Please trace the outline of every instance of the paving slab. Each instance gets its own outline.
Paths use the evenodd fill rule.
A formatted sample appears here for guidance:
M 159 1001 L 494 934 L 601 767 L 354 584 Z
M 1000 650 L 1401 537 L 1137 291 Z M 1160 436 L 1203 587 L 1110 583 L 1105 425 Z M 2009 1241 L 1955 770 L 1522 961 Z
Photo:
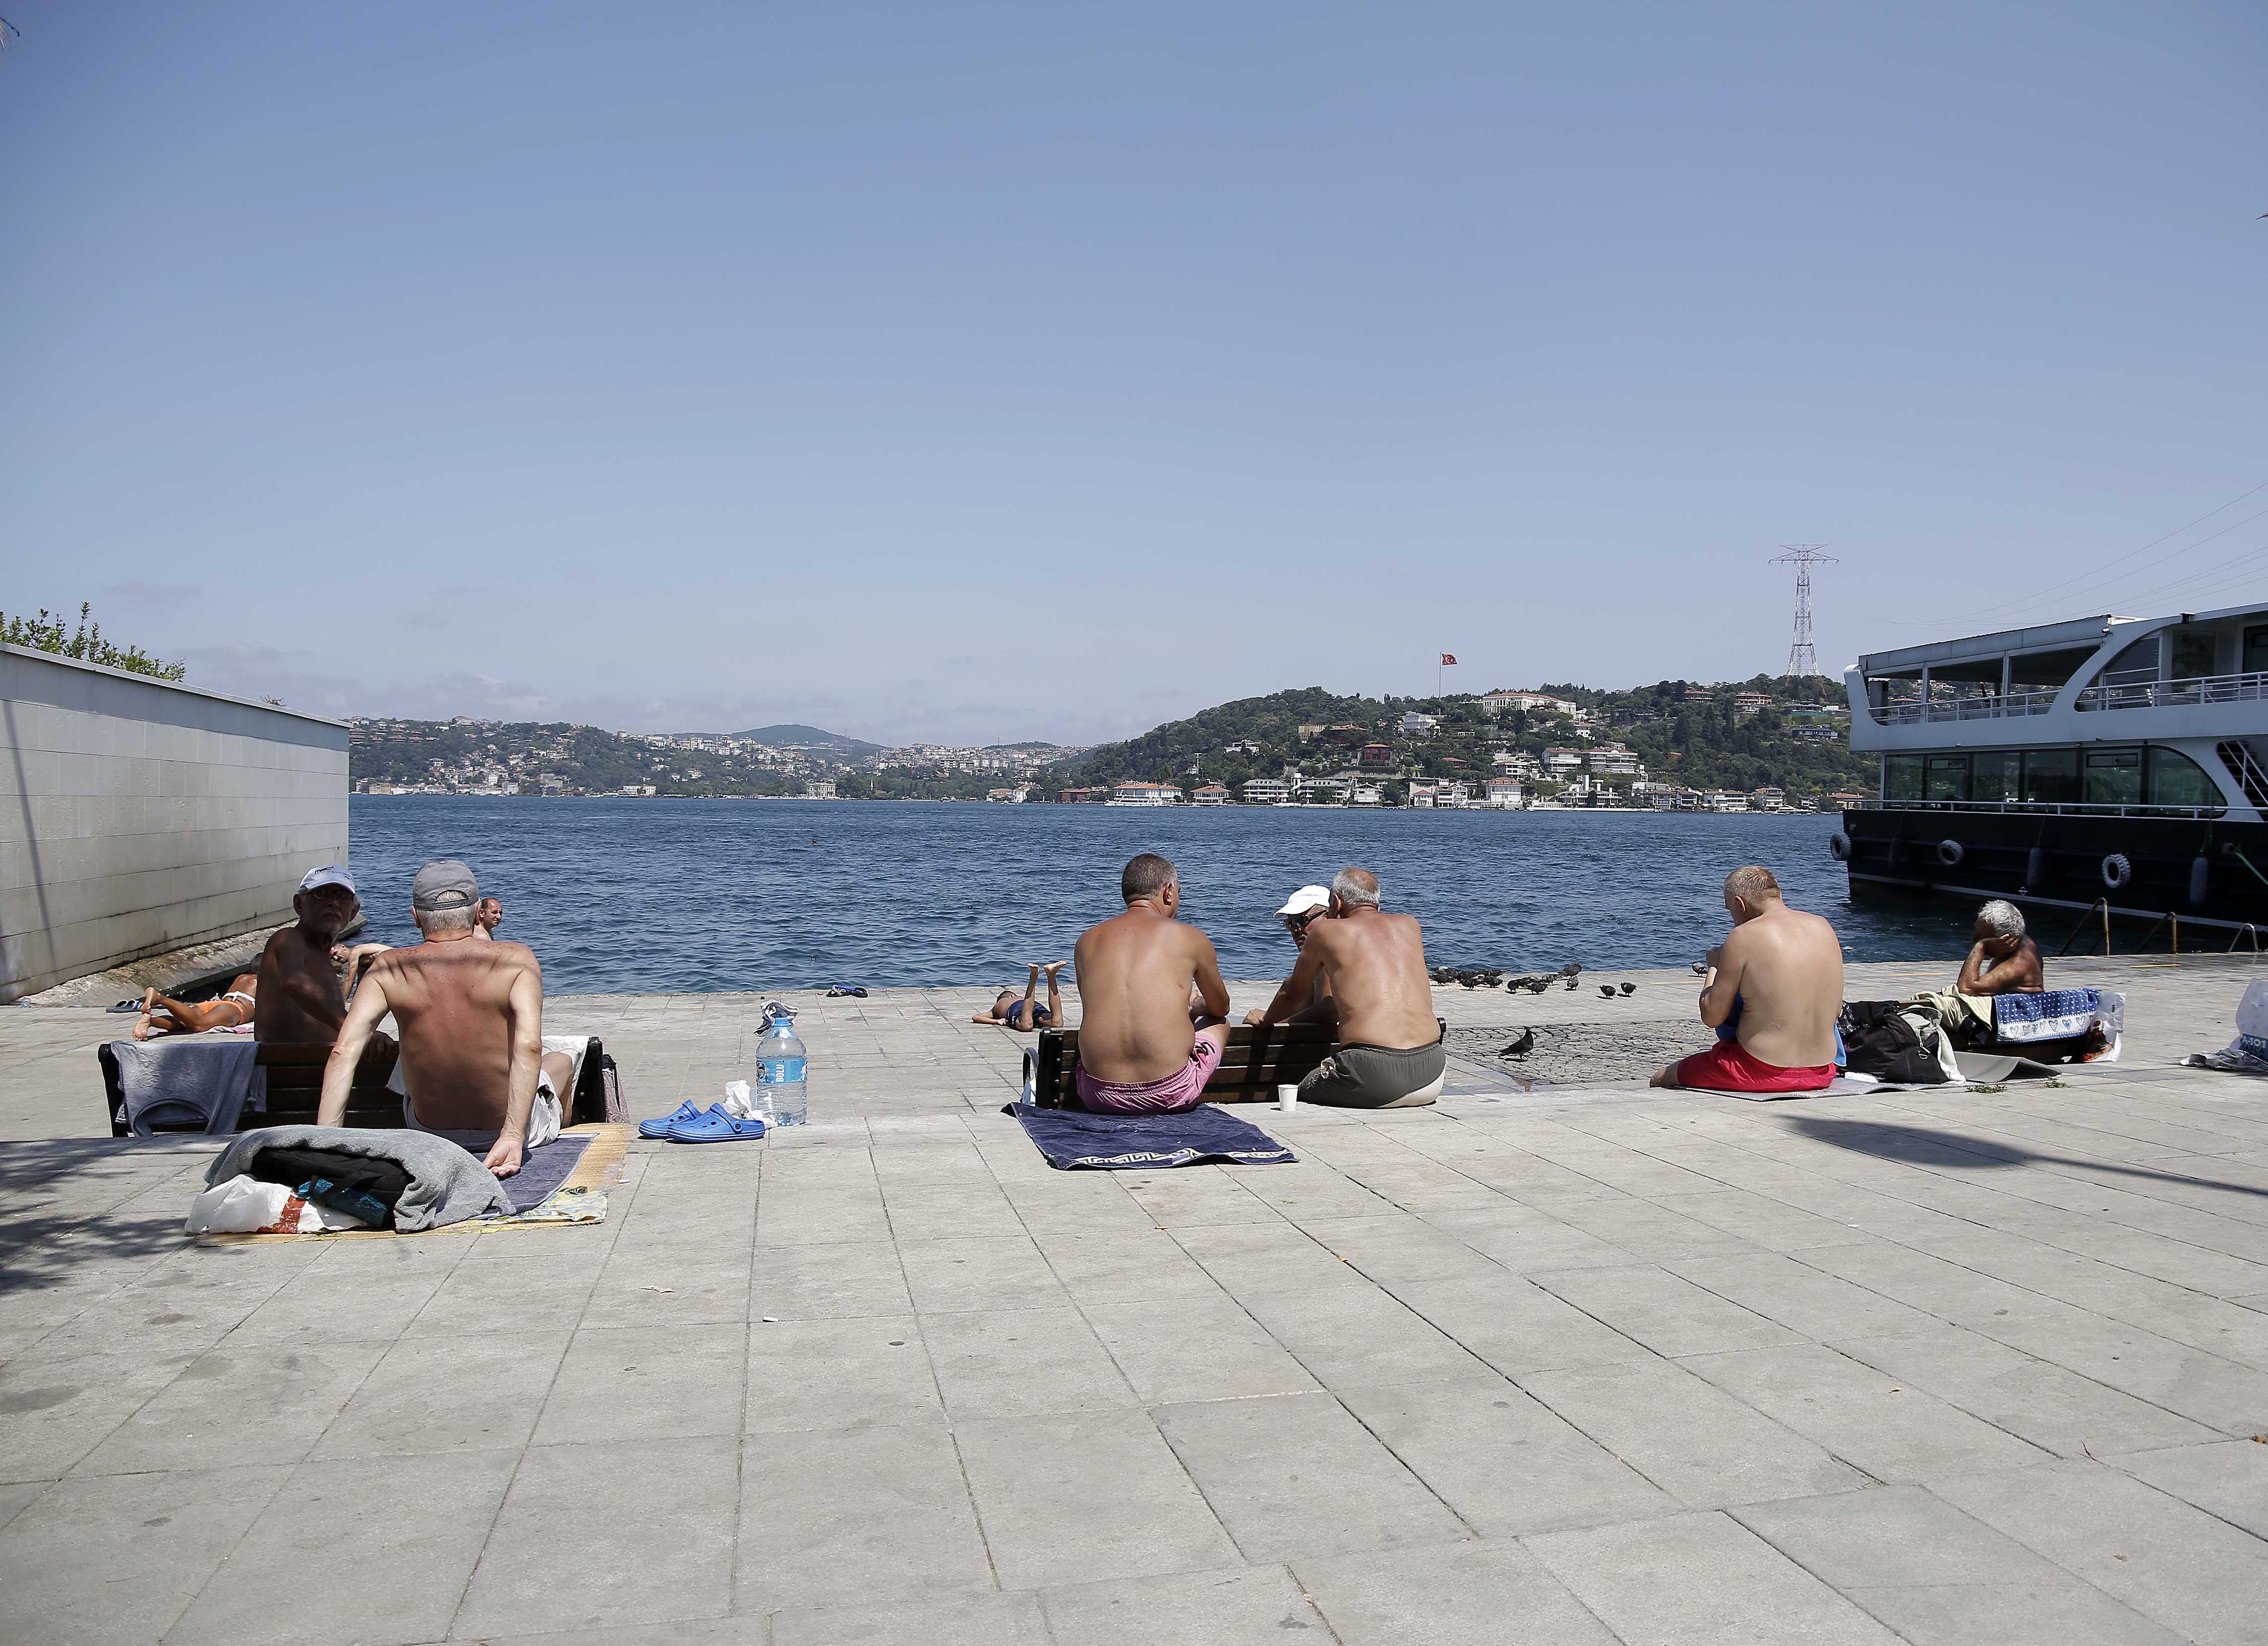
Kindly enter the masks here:
M 1429 1646 L 1608 1646 L 1618 1639 L 1517 1542 L 1468 1542 L 1294 1561 L 1292 1569 L 1344 1646 L 1402 1646 L 1416 1641 Z
M 1154 1413 L 1160 1428 L 1248 1560 L 1258 1561 L 1443 1541 L 1470 1533 L 1468 1525 L 1330 1394 L 1317 1392 L 1265 1399 L 1205 1402 L 1161 1407 Z
M 1896 1637 L 1841 1595 L 1725 1514 L 1687 1514 L 1583 1531 L 1561 1532 L 1527 1539 L 1527 1546 L 1556 1578 L 1630 1646 L 1890 1646 Z
M 1053 1646 L 1272 1646 L 1309 1630 L 1318 1641 L 1329 1638 L 1329 1627 L 1285 1567 L 1260 1566 L 1046 1589 L 1039 1594 Z

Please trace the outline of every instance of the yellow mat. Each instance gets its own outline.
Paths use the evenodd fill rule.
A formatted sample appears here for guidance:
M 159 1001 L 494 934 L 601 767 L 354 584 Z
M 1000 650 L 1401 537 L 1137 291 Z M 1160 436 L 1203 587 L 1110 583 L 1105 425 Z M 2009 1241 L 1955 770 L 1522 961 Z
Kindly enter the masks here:
M 284 1233 L 206 1233 L 193 1236 L 197 1244 L 212 1245 L 324 1240 L 413 1238 L 462 1233 L 585 1226 L 604 1221 L 607 1207 L 605 1191 L 619 1183 L 629 1144 L 636 1136 L 635 1126 L 624 1124 L 585 1124 L 564 1129 L 562 1137 L 587 1136 L 591 1139 L 574 1170 L 546 1199 L 526 1212 L 503 1218 L 471 1220 L 426 1231 L 367 1229 Z

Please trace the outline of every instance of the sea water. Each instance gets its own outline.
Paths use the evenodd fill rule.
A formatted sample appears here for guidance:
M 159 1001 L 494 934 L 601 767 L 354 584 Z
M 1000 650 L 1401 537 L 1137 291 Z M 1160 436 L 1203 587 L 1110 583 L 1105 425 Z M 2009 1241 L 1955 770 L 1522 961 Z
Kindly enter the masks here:
M 353 796 L 350 861 L 374 941 L 410 942 L 409 877 L 431 857 L 462 857 L 505 909 L 498 936 L 534 947 L 551 993 L 738 991 L 925 985 L 1023 990 L 1027 963 L 1067 958 L 1085 926 L 1119 910 L 1118 876 L 1129 856 L 1158 851 L 1177 863 L 1186 918 L 1212 938 L 1228 978 L 1277 978 L 1289 968 L 1292 949 L 1272 912 L 1293 889 L 1358 863 L 1380 875 L 1387 907 L 1419 916 L 1434 963 L 1545 971 L 1575 961 L 1594 971 L 1686 965 L 1724 935 L 1721 880 L 1731 868 L 1753 861 L 1774 869 L 1793 904 L 1830 918 L 1854 960 L 1937 959 L 1955 965 L 1969 944 L 1970 917 L 1957 910 L 1850 902 L 1845 872 L 1828 850 L 1837 816 L 1067 806 L 966 803 Z

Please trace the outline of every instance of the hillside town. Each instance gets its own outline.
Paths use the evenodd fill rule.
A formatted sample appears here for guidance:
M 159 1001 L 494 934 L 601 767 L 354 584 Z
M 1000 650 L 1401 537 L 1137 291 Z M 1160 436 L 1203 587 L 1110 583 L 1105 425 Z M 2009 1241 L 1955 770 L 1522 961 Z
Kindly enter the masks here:
M 1428 809 L 1639 809 L 1712 812 L 1832 809 L 1855 801 L 1862 774 L 1847 754 L 1848 712 L 1823 682 L 1762 680 L 1740 686 L 1671 683 L 1618 694 L 1565 686 L 1421 699 L 1340 698 L 1313 688 L 1226 704 L 1122 743 L 1080 749 L 1034 742 L 967 748 L 923 742 L 892 749 L 810 727 L 778 726 L 737 733 L 626 734 L 574 725 L 368 718 L 350 722 L 354 786 L 363 793 L 715 798 L 985 800 L 998 803 L 1383 807 Z

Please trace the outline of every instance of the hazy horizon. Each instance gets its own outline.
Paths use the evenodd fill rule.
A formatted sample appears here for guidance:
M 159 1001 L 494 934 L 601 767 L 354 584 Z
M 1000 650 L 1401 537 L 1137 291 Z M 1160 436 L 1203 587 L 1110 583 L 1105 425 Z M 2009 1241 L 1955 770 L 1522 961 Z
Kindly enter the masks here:
M 1447 688 L 1747 678 L 1785 667 L 1793 593 L 1782 544 L 1825 544 L 1815 587 L 1819 666 L 1831 675 L 1861 652 L 2109 609 L 2151 613 L 2268 594 L 2268 348 L 2259 299 L 2268 265 L 2268 12 L 2224 3 L 2029 4 L 1244 6 L 1102 13 L 983 4 L 809 11 L 696 3 L 647 14 L 585 4 L 333 8 L 16 0 L 0 83 L 11 209 L 0 221 L 0 299 L 13 322 L 0 393 L 6 610 L 94 607 L 110 636 L 189 662 L 192 683 L 327 713 L 563 720 L 645 732 L 801 722 L 885 744 L 1109 741 L 1297 679 L 1350 695 L 1426 695 L 1447 651 Z

